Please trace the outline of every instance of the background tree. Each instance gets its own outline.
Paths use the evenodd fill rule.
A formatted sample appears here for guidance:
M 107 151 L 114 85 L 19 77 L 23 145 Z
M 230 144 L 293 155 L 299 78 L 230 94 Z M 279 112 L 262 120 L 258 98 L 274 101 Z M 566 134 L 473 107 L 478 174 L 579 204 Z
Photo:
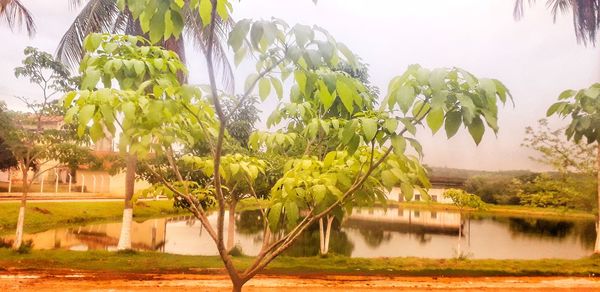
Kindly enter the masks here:
M 543 119 L 538 122 L 538 128 L 526 127 L 526 137 L 522 145 L 536 151 L 539 155 L 531 159 L 552 167 L 555 173 L 540 174 L 529 180 L 516 180 L 514 185 L 522 204 L 540 207 L 559 207 L 583 210 L 593 211 L 597 204 L 596 200 L 597 176 L 596 145 L 580 141 L 568 140 L 564 134 L 565 128 L 554 130 L 549 127 L 547 120 Z
M 7 23 L 9 27 L 13 30 L 18 27 L 20 27 L 24 23 L 29 35 L 32 36 L 35 34 L 36 29 L 32 14 L 21 2 L 20 0 L 0 0 L 0 20 L 1 20 Z
M 132 121 L 123 124 L 126 137 L 121 147 L 133 147 L 143 163 L 151 150 L 167 156 L 168 163 L 148 167 L 163 184 L 153 187 L 172 196 L 196 216 L 214 242 L 233 284 L 234 291 L 240 291 L 243 285 L 295 242 L 305 230 L 337 209 L 348 210 L 355 204 L 372 204 L 376 201 L 387 201 L 381 189 L 399 184 L 406 198 L 412 197 L 414 190 L 429 187 L 426 172 L 418 158 L 407 151 L 407 144 L 419 154 L 421 147 L 415 137 L 417 124 L 424 123 L 435 132 L 445 125 L 447 136 L 452 137 L 462 125 L 468 128 L 476 143 L 480 142 L 487 126 L 497 132 L 497 101 L 504 103 L 509 96 L 505 87 L 497 80 L 476 78 L 472 74 L 457 68 L 429 70 L 412 65 L 406 73 L 391 80 L 386 98 L 379 109 L 368 108 L 373 98 L 361 81 L 334 69 L 342 61 L 356 67 L 356 56 L 321 28 L 301 25 L 290 27 L 281 20 L 268 21 L 240 20 L 232 30 L 228 41 L 239 63 L 250 54 L 257 56 L 256 72 L 249 76 L 239 102 L 256 94 L 264 100 L 273 92 L 283 101 L 267 123 L 278 130 L 253 135 L 248 142 L 256 152 L 284 151 L 302 142 L 306 143 L 305 155 L 290 158 L 284 166 L 283 173 L 271 190 L 268 205 L 259 209 L 263 215 L 263 245 L 253 263 L 242 272 L 236 268 L 225 244 L 224 224 L 231 174 L 241 172 L 253 188 L 261 170 L 257 167 L 235 167 L 228 160 L 237 154 L 224 154 L 227 126 L 231 117 L 226 116 L 221 102 L 227 94 L 218 89 L 213 61 L 213 47 L 209 45 L 205 54 L 210 85 L 196 88 L 179 84 L 172 75 L 185 68 L 179 60 L 166 58 L 170 53 L 162 52 L 150 62 L 147 53 L 156 50 L 139 38 L 103 36 L 96 43 L 94 34 L 89 37 L 88 58 L 82 64 L 84 75 L 82 90 L 68 95 L 65 101 L 73 114 L 79 114 L 79 127 L 100 127 L 104 124 L 113 124 L 116 116 L 123 115 Z M 145 70 L 158 70 L 166 74 L 156 81 L 145 82 L 140 88 L 114 90 L 94 88 L 106 66 L 96 60 L 112 59 L 106 48 L 136 52 L 127 59 L 134 68 L 137 62 Z M 226 1 L 202 1 L 178 2 L 165 11 L 145 11 L 140 14 L 141 27 L 168 38 L 172 35 L 172 29 L 158 30 L 149 26 L 153 19 L 164 20 L 166 14 L 182 14 L 186 6 L 197 11 L 207 29 L 207 38 L 212 42 L 215 32 L 215 19 L 228 19 L 232 6 Z M 178 166 L 186 161 L 210 177 L 210 185 L 203 186 L 185 179 Z M 196 144 L 203 139 L 211 148 L 209 158 L 173 150 Z M 207 202 L 216 204 L 217 225 L 213 226 L 207 218 Z M 149 6 L 156 0 L 131 0 L 121 4 Z M 283 81 L 292 76 L 291 89 L 284 99 Z M 161 176 L 167 167 L 175 174 L 176 180 Z M 335 143 L 326 147 L 330 152 L 320 152 L 328 138 Z M 241 159 L 252 159 L 252 155 L 240 155 Z M 85 83 L 90 76 L 94 82 Z
M 461 250 L 461 243 L 462 233 L 464 223 L 463 218 L 463 213 L 467 207 L 468 208 L 479 210 L 487 208 L 486 207 L 485 203 L 476 195 L 468 193 L 463 190 L 459 189 L 447 189 L 443 194 L 443 196 L 452 200 L 453 204 L 459 208 L 459 213 L 460 219 L 458 235 L 457 252 L 457 257 L 462 258 L 465 256 Z
M 58 118 L 63 119 L 59 116 L 48 115 L 54 96 L 61 92 L 72 89 L 72 85 L 69 73 L 61 63 L 54 60 L 50 54 L 39 51 L 35 48 L 27 47 L 24 51 L 26 57 L 23 61 L 23 66 L 15 68 L 15 76 L 28 78 L 31 83 L 37 85 L 41 91 L 41 99 L 34 101 L 27 98 L 20 98 L 33 113 L 24 113 L 10 112 L 3 109 L 1 118 L 6 122 L 0 130 L 0 137 L 15 158 L 22 175 L 23 186 L 16 231 L 16 239 L 14 243 L 14 248 L 18 249 L 22 242 L 26 203 L 28 194 L 31 184 L 45 173 L 60 166 L 61 160 L 71 156 L 62 152 L 66 149 L 81 151 L 87 151 L 83 148 L 73 145 L 76 141 L 68 139 L 69 135 L 65 135 L 65 129 L 56 125 L 50 127 L 44 126 L 44 122 Z M 33 171 L 31 177 L 29 171 Z
M 160 45 L 177 53 L 184 64 L 186 55 L 183 34 L 187 36 L 201 52 L 205 52 L 208 40 L 205 34 L 205 28 L 199 14 L 186 7 L 179 13 L 171 14 L 161 21 L 144 22 L 144 28 L 136 18 L 143 13 L 151 14 L 155 11 L 165 11 L 169 5 L 176 5 L 176 3 L 164 2 L 148 3 L 151 5 L 137 5 L 129 6 L 125 1 L 109 0 L 69 0 L 73 8 L 83 7 L 60 41 L 57 51 L 58 58 L 73 67 L 78 67 L 84 55 L 84 39 L 91 33 L 122 33 L 130 35 L 143 36 Z M 121 235 L 119 239 L 118 249 L 127 249 L 131 247 L 130 237 L 131 227 L 131 215 L 133 208 L 131 201 L 134 195 L 135 179 L 139 167 L 134 158 L 130 156 L 122 166 L 126 174 L 125 187 L 125 202 Z M 231 25 L 231 21 L 223 21 L 219 20 L 216 30 L 216 37 L 211 40 L 215 48 L 213 56 L 216 63 L 220 65 L 224 84 L 229 88 L 233 88 L 232 73 L 228 60 L 221 45 L 221 39 L 225 38 Z M 173 35 L 163 39 L 163 34 L 154 33 L 168 29 Z M 185 82 L 186 74 L 181 71 L 178 76 L 180 82 Z
M 566 138 L 578 145 L 584 137 L 589 145 L 595 143 L 596 155 L 597 199 L 600 207 L 600 143 L 598 143 L 600 136 L 600 83 L 596 83 L 586 89 L 576 90 L 567 90 L 561 93 L 558 98 L 560 101 L 550 106 L 547 112 L 547 116 L 557 115 L 564 118 L 569 117 L 569 124 L 565 131 Z M 600 253 L 600 215 L 597 215 L 597 235 L 594 253 Z
M 591 44 L 595 44 L 597 35 L 598 28 L 600 27 L 600 1 L 596 0 L 547 0 L 546 5 L 551 11 L 554 17 L 555 22 L 559 14 L 565 14 L 571 11 L 572 15 L 575 33 L 578 42 L 582 42 L 584 45 Z M 514 17 L 519 20 L 524 14 L 524 0 L 515 0 Z M 535 0 L 528 0 L 530 5 L 536 2 Z

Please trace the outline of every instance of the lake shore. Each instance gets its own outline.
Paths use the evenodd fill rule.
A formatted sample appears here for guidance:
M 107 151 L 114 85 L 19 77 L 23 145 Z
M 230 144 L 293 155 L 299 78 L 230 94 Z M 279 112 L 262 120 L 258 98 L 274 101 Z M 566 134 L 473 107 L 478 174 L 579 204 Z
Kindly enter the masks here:
M 89 202 L 84 201 L 70 202 L 33 202 L 28 203 L 25 227 L 25 232 L 30 233 L 43 231 L 54 228 L 79 226 L 94 223 L 118 222 L 122 217 L 123 201 L 111 201 L 105 202 L 101 201 Z M 593 214 L 579 211 L 545 208 L 537 208 L 518 206 L 488 205 L 487 210 L 472 210 L 466 209 L 465 212 L 477 215 L 495 215 L 502 216 L 543 217 L 561 219 L 578 219 L 587 220 L 596 218 Z M 144 200 L 137 202 L 134 208 L 134 220 L 138 222 L 153 218 L 159 218 L 187 214 L 187 212 L 173 208 L 171 200 Z M 0 202 L 0 235 L 12 234 L 18 215 L 18 203 Z M 430 202 L 404 202 L 399 205 L 406 208 L 451 211 L 458 212 L 458 208 L 452 205 Z M 239 203 L 238 209 L 243 210 L 255 208 L 264 204 L 264 202 L 248 201 Z M 390 205 L 399 203 L 390 200 Z

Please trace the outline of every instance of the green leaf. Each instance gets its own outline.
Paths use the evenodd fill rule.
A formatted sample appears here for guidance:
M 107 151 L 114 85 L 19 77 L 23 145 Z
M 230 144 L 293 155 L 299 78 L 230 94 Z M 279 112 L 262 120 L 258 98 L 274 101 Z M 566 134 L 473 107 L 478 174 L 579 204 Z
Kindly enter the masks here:
M 406 114 L 410 108 L 413 103 L 416 96 L 415 91 L 413 87 L 408 85 L 403 85 L 398 89 L 397 96 L 397 101 L 403 113 Z
M 321 203 L 326 195 L 327 191 L 327 190 L 326 186 L 322 185 L 316 185 L 312 187 L 313 197 L 314 199 L 316 204 L 317 204 Z
M 276 93 L 278 98 L 280 99 L 283 98 L 283 88 L 282 83 L 279 79 L 272 77 L 271 76 L 270 80 Z
M 87 125 L 90 120 L 94 114 L 95 112 L 96 106 L 91 104 L 90 104 L 83 106 L 79 112 L 79 124 L 84 126 Z
M 326 84 L 322 81 L 319 82 L 319 87 L 320 99 L 323 105 L 325 110 L 327 110 L 333 105 L 334 101 L 334 96 L 330 93 L 328 88 Z
M 378 125 L 377 120 L 369 118 L 363 118 L 365 119 L 361 119 L 362 125 L 363 134 L 365 135 L 365 141 L 372 141 L 376 134 L 378 129 Z
M 445 123 L 445 128 L 448 139 L 452 137 L 456 134 L 462 123 L 462 116 L 461 112 L 455 111 L 451 112 L 448 112 L 446 116 Z
M 85 38 L 84 43 L 84 47 L 86 51 L 91 52 L 96 51 L 102 41 L 102 34 L 94 33 L 92 33 Z
M 395 133 L 399 123 L 397 119 L 393 118 L 388 118 L 390 119 L 386 119 L 383 126 L 389 133 Z
M 342 103 L 346 109 L 349 113 L 353 113 L 354 111 L 353 102 L 354 98 L 352 90 L 346 83 L 340 80 L 338 80 L 336 84 L 338 94 Z
M 549 107 L 546 114 L 548 117 L 554 114 L 554 113 L 562 111 L 562 110 L 566 104 L 565 102 L 557 102 L 559 103 L 555 103 Z
M 314 39 L 314 32 L 309 26 L 298 24 L 296 24 L 292 29 L 295 36 L 297 45 L 303 48 L 306 44 Z
M 282 207 L 282 203 L 274 203 L 276 204 L 272 205 L 269 211 L 268 216 L 269 224 L 272 230 L 275 230 L 279 224 L 279 222 L 281 214 Z
M 396 155 L 400 156 L 404 154 L 406 147 L 406 141 L 403 136 L 398 135 L 391 137 L 391 143 L 394 148 L 393 150 Z
M 469 132 L 477 145 L 481 142 L 483 135 L 485 131 L 484 125 L 480 117 L 476 116 L 477 117 L 474 117 L 471 123 L 468 127 Z
M 408 201 L 412 200 L 414 194 L 414 190 L 413 186 L 407 183 L 402 183 L 400 187 L 401 188 L 401 192 L 404 197 L 406 201 Z
M 441 108 L 435 108 L 430 111 L 426 118 L 427 123 L 430 128 L 431 129 L 433 134 L 434 134 L 440 129 L 444 122 L 444 113 L 443 108 L 439 107 Z
M 359 123 L 355 120 L 351 120 L 353 121 L 347 123 L 344 128 L 342 132 L 342 138 L 341 140 L 342 144 L 348 144 L 353 137 L 355 136 L 356 132 L 357 123 Z
M 135 104 L 132 102 L 126 102 L 122 104 L 122 110 L 126 119 L 133 120 L 135 117 Z
M 496 85 L 493 80 L 482 78 L 483 79 L 479 79 L 479 88 L 481 88 L 485 93 L 488 98 L 495 98 L 496 94 Z
M 150 41 L 155 44 L 159 42 L 159 41 L 163 39 L 165 28 L 165 23 L 164 18 L 159 17 L 158 15 L 154 15 L 150 23 L 150 29 L 149 33 Z
M 250 28 L 251 20 L 249 19 L 241 19 L 243 20 L 237 21 L 235 25 L 229 34 L 228 43 L 236 53 L 239 51 L 242 46 L 248 32 Z
M 567 99 L 571 97 L 577 93 L 575 90 L 565 90 L 560 94 L 558 99 L 560 100 Z
M 259 82 L 259 95 L 262 101 L 264 101 L 269 95 L 271 91 L 271 84 L 268 79 L 264 78 L 261 78 Z
M 395 186 L 396 182 L 398 182 L 398 178 L 389 170 L 385 170 L 381 172 L 382 185 L 383 184 L 386 188 L 390 189 Z
M 211 0 L 200 0 L 199 13 L 200 16 L 202 21 L 202 25 L 205 27 L 210 24 L 212 15 L 212 4 Z

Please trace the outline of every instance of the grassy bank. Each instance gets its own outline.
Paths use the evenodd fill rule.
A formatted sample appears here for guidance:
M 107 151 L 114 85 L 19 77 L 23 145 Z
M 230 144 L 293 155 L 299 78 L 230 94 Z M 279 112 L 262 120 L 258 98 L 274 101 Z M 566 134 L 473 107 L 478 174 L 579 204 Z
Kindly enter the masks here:
M 481 215 L 515 216 L 520 217 L 544 217 L 562 219 L 594 219 L 595 215 L 591 213 L 582 211 L 556 208 L 543 208 L 508 205 L 494 205 L 488 204 L 486 210 L 477 210 L 465 208 L 465 212 Z M 458 211 L 459 207 L 452 205 L 433 202 L 403 202 L 399 205 L 405 208 L 418 209 L 423 209 L 447 211 Z M 389 204 L 398 204 L 396 201 Z
M 32 202 L 27 204 L 25 226 L 25 232 L 36 232 L 58 227 L 77 226 L 84 224 L 117 221 L 121 220 L 123 209 L 123 202 L 112 201 L 110 202 Z M 170 201 L 138 201 L 134 208 L 134 220 L 141 221 L 150 218 L 163 217 L 177 214 L 182 212 L 172 208 L 173 203 Z M 19 203 L 0 203 L 0 235 L 10 232 L 15 228 L 18 215 Z
M 264 273 L 297 275 L 316 274 L 344 274 L 407 276 L 572 276 L 588 276 L 600 274 L 600 258 L 586 258 L 575 260 L 456 260 L 409 258 L 399 258 L 357 259 L 333 256 L 328 258 L 312 257 L 303 258 L 283 257 L 277 258 Z M 214 273 L 216 269 L 222 269 L 223 265 L 218 257 L 173 255 L 153 252 L 120 253 L 101 251 L 78 252 L 72 251 L 37 251 L 21 255 L 6 249 L 0 249 L 0 266 L 7 270 L 16 269 L 69 269 L 99 271 L 143 273 Z M 233 260 L 239 268 L 245 268 L 250 264 L 252 259 L 248 257 L 238 257 Z
M 36 232 L 58 227 L 78 226 L 93 223 L 112 222 L 121 220 L 123 203 L 118 201 L 106 202 L 29 202 L 26 213 L 25 233 Z M 469 210 L 470 212 L 483 215 L 514 216 L 530 216 L 563 219 L 594 219 L 593 214 L 575 211 L 567 211 L 560 209 L 550 209 L 515 206 L 503 206 L 489 205 L 488 209 L 484 211 Z M 183 213 L 183 211 L 174 209 L 171 201 L 139 201 L 134 208 L 134 220 L 141 221 L 151 218 L 164 217 Z M 15 228 L 19 207 L 19 203 L 0 203 L 0 236 L 9 233 Z M 404 202 L 400 204 L 404 208 L 458 211 L 457 207 L 445 204 L 421 202 Z M 265 207 L 265 201 L 249 200 L 241 202 L 238 206 L 238 210 L 254 209 L 260 206 Z M 397 204 L 395 201 L 389 204 Z

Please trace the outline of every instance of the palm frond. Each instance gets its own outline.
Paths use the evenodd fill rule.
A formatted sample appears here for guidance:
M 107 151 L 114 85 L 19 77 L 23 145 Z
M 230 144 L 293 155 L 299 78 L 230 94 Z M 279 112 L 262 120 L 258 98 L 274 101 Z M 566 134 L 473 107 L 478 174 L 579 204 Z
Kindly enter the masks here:
M 233 20 L 223 21 L 219 18 L 215 26 L 215 33 L 213 41 L 214 42 L 213 55 L 214 60 L 217 65 L 217 69 L 222 77 L 222 81 L 225 91 L 231 93 L 235 93 L 234 73 L 231 65 L 227 57 L 225 40 L 227 40 L 229 32 L 232 28 L 234 23 Z M 185 33 L 187 37 L 193 41 L 194 46 L 205 54 L 208 47 L 208 36 L 200 18 L 198 13 L 195 13 L 191 11 L 186 11 L 185 20 Z
M 90 0 L 83 8 L 61 39 L 56 53 L 57 59 L 72 67 L 76 67 L 79 63 L 83 56 L 83 42 L 85 38 L 89 33 L 98 32 L 109 32 L 113 31 L 115 20 L 121 12 L 118 8 L 115 0 Z M 77 4 L 81 2 L 76 0 L 72 0 L 71 4 Z
M 600 27 L 600 0 L 547 0 L 546 5 L 551 11 L 555 23 L 559 14 L 566 14 L 571 9 L 574 28 L 577 41 L 586 45 L 589 43 L 595 45 L 598 30 Z M 515 0 L 514 12 L 514 17 L 518 20 L 523 17 L 524 11 L 524 4 L 525 0 Z M 528 0 L 529 5 L 535 4 L 535 0 Z
M 25 26 L 29 36 L 33 36 L 36 31 L 36 27 L 31 12 L 18 0 L 0 0 L 0 21 L 5 21 L 12 30 L 25 24 Z

